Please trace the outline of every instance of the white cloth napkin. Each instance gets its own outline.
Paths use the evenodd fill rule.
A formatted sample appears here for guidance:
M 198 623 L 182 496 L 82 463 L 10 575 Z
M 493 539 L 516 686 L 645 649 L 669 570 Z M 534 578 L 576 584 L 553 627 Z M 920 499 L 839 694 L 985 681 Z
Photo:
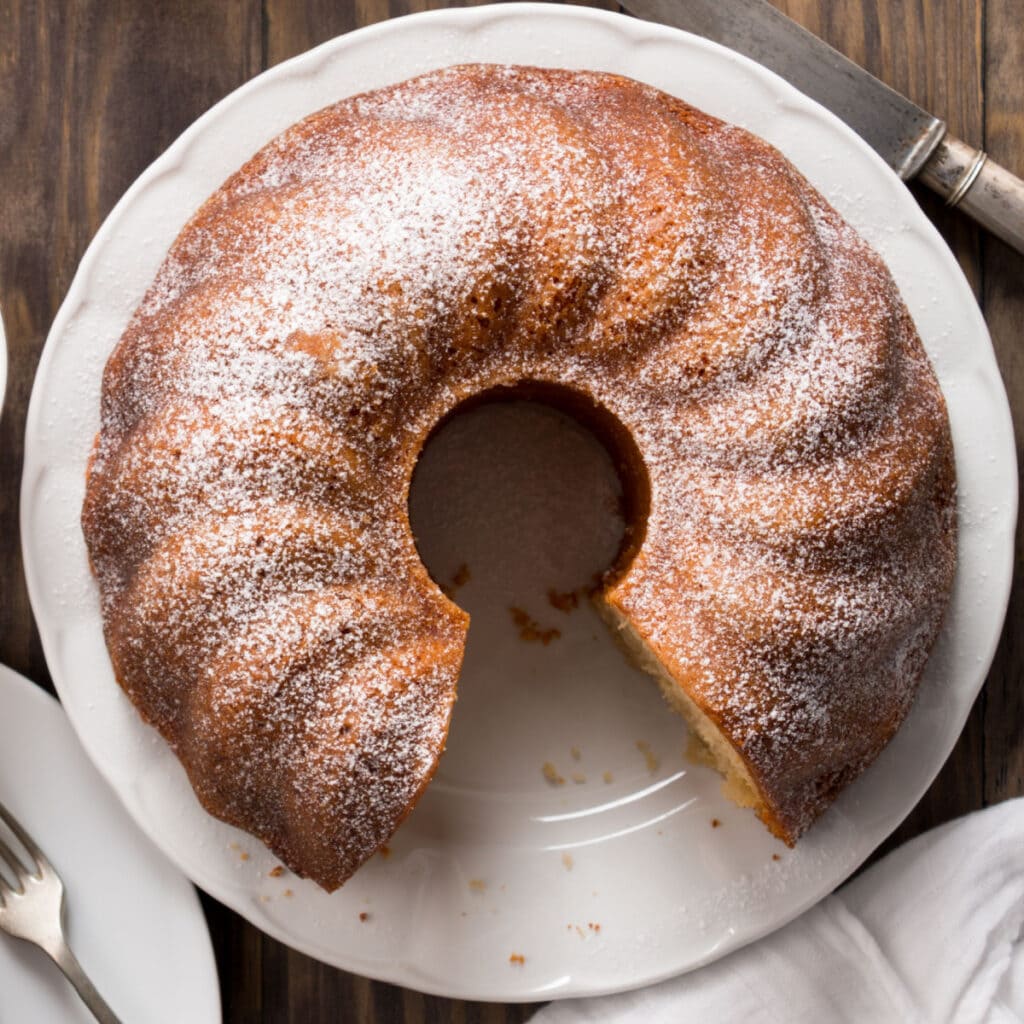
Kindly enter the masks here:
M 884 1024 L 967 1024 L 1024 1022 L 1024 797 L 980 811 L 913 839 L 782 930 L 709 966 L 646 989 L 612 996 L 552 1003 L 533 1017 L 531 1024 L 665 1024 L 752 1022 Z

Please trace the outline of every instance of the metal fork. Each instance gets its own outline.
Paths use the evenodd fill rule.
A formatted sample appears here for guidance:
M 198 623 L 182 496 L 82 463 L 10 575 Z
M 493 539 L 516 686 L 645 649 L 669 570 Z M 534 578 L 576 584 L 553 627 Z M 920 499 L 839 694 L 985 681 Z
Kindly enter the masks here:
M 30 871 L 7 843 L 0 837 L 0 860 L 6 863 L 15 878 L 15 887 L 0 873 L 0 928 L 13 936 L 36 944 L 50 956 L 74 987 L 82 1000 L 100 1024 L 120 1024 L 118 1019 L 90 981 L 67 944 L 64 934 L 64 887 L 61 879 L 40 849 L 0 802 L 0 817 L 34 861 L 34 870 Z

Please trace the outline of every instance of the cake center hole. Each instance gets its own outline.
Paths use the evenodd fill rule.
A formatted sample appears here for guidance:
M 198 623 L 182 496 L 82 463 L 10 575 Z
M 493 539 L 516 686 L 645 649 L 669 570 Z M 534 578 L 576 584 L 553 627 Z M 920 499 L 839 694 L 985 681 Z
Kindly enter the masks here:
M 435 580 L 472 616 L 446 752 L 415 819 L 425 829 L 459 832 L 463 803 L 473 793 L 499 799 L 503 817 L 520 825 L 541 807 L 584 809 L 651 785 L 650 762 L 636 747 L 638 737 L 659 752 L 678 748 L 679 722 L 666 714 L 656 687 L 626 659 L 589 597 L 604 572 L 626 565 L 640 538 L 626 526 L 643 520 L 646 491 L 635 482 L 637 457 L 607 415 L 554 394 L 552 402 L 519 400 L 521 392 L 503 392 L 501 401 L 482 400 L 457 412 L 436 430 L 425 447 L 412 480 L 409 512 L 420 555 Z
M 625 525 L 622 481 L 606 447 L 572 416 L 541 402 L 514 400 L 482 404 L 451 417 L 430 437 L 417 466 L 410 493 L 410 520 L 421 558 L 437 583 L 474 618 L 501 621 L 543 645 L 551 643 L 563 617 L 582 601 L 623 548 Z

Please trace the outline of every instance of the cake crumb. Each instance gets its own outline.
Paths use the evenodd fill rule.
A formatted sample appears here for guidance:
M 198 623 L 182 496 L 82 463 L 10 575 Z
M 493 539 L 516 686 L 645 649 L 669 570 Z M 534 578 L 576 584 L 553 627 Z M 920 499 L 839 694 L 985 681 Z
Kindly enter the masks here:
M 391 850 L 389 846 L 385 844 L 380 847 L 379 852 L 381 858 L 385 859 L 389 858 L 391 854 Z
M 710 822 L 712 828 L 719 828 L 721 825 L 721 821 L 717 818 L 712 818 Z
M 772 856 L 772 860 L 775 861 L 780 861 L 781 857 L 777 853 L 773 853 Z
M 275 878 L 281 877 L 285 870 L 283 866 L 277 865 L 268 872 L 268 877 Z
M 471 577 L 467 563 L 462 563 L 458 568 L 453 576 L 449 587 L 454 591 L 464 586 L 469 581 Z
M 556 786 L 560 786 L 565 784 L 565 779 L 559 773 L 555 765 L 549 761 L 545 761 L 542 766 L 542 773 L 549 784 Z
M 652 774 L 656 773 L 659 769 L 660 763 L 650 746 L 645 740 L 636 740 L 636 748 L 643 754 L 648 772 Z
M 610 770 L 605 770 L 602 777 L 605 784 L 609 784 L 613 782 L 613 774 Z
M 294 895 L 293 891 L 289 888 L 284 890 L 283 895 L 286 898 L 292 898 Z
M 574 865 L 574 861 L 571 855 L 567 852 L 563 852 L 561 859 L 566 870 L 572 870 Z
M 587 780 L 586 776 L 582 773 L 576 772 L 571 775 L 572 781 L 576 784 L 585 784 Z
M 512 605 L 509 610 L 515 625 L 519 631 L 520 639 L 526 642 L 538 642 L 546 646 L 553 640 L 561 636 L 560 630 L 554 628 L 544 629 L 521 608 Z
M 579 747 L 574 744 L 570 749 L 570 755 L 574 761 L 578 761 L 582 758 L 582 753 Z
M 360 921 L 364 923 L 368 921 L 370 917 L 369 913 L 365 911 L 361 911 L 358 916 Z
M 261 894 L 259 898 L 261 903 L 265 903 L 269 902 L 271 897 L 266 894 Z
M 486 890 L 486 884 L 484 880 L 476 878 L 468 880 L 468 886 L 472 891 L 482 892 Z
M 242 851 L 239 856 L 240 856 L 240 860 L 245 861 L 249 861 L 250 857 L 249 853 L 245 851 Z
M 594 922 L 588 922 L 588 928 L 592 931 L 596 933 L 600 933 L 601 929 L 601 924 Z
M 715 763 L 710 751 L 704 742 L 695 733 L 691 732 L 683 755 L 685 760 L 690 763 L 696 765 L 706 765 L 711 767 L 715 767 Z
M 568 614 L 579 606 L 579 597 L 576 591 L 561 592 L 557 591 L 553 588 L 549 588 L 548 593 L 548 598 L 549 602 L 553 607 L 562 612 Z
M 512 953 L 509 957 L 509 963 L 520 967 L 525 964 L 525 956 L 519 953 Z

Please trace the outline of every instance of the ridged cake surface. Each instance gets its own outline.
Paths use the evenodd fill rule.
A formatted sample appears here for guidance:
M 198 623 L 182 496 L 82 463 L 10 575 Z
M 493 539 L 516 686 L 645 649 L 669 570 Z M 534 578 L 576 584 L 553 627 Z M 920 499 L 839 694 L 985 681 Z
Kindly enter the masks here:
M 101 425 L 88 476 L 83 523 L 116 679 L 175 750 L 207 810 L 263 839 L 289 866 L 332 890 L 387 840 L 429 782 L 445 743 L 468 622 L 422 568 L 408 522 L 407 489 L 429 432 L 464 401 L 505 388 L 562 404 L 592 424 L 620 460 L 630 501 L 628 541 L 598 600 L 609 619 L 734 773 L 768 827 L 791 843 L 881 750 L 908 711 L 951 589 L 956 545 L 952 448 L 943 399 L 912 323 L 884 264 L 785 159 L 761 140 L 651 88 L 609 74 L 465 65 L 343 101 L 305 119 L 271 142 L 218 190 L 181 232 L 105 368 Z

